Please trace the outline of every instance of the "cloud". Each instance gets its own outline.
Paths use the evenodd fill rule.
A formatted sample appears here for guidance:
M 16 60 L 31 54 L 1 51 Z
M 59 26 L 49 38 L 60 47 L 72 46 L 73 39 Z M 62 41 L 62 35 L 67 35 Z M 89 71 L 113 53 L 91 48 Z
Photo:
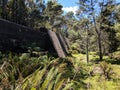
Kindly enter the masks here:
M 74 6 L 72 7 L 63 7 L 62 10 L 66 12 L 70 12 L 71 10 L 75 15 L 77 10 L 78 10 L 78 6 Z

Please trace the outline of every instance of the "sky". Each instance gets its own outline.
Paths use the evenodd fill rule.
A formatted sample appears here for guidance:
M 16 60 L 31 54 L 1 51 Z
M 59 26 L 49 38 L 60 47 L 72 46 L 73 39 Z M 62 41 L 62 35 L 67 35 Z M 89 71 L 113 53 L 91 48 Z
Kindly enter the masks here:
M 76 3 L 80 0 L 57 0 L 59 4 L 60 3 L 62 6 L 63 4 L 63 8 L 62 8 L 64 12 L 66 12 L 73 11 L 75 15 L 77 8 L 78 10 L 78 5 Z
M 80 0 L 58 0 L 59 3 L 63 5 L 63 10 L 66 12 L 73 11 L 75 15 L 77 8 L 78 10 L 78 7 L 77 2 Z
M 60 3 L 62 6 L 63 4 L 63 8 L 62 8 L 64 12 L 66 12 L 73 11 L 74 15 L 78 9 L 78 7 L 77 2 L 80 0 L 57 0 L 59 4 Z M 120 1 L 120 0 L 116 0 L 118 4 Z M 46 1 L 47 1 L 48 0 L 46 0 Z
M 73 11 L 75 15 L 76 11 L 77 9 L 78 11 L 78 7 L 77 2 L 79 2 L 79 0 L 58 0 L 59 3 L 63 5 L 63 10 L 66 12 Z M 116 0 L 117 3 L 120 3 L 120 0 Z

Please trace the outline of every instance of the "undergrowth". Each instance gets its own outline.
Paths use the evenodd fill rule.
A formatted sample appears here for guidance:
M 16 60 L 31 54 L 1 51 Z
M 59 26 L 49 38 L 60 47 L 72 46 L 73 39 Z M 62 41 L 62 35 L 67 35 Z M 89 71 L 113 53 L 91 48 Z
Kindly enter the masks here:
M 56 58 L 52 57 L 52 58 L 47 55 L 43 55 L 31 56 L 31 54 L 29 53 L 25 53 L 17 55 L 15 54 L 10 53 L 6 55 L 1 53 L 0 55 L 1 60 L 0 71 L 0 88 L 2 88 L 4 90 L 119 90 L 120 88 L 120 68 L 119 64 L 116 63 L 114 64 L 110 62 L 111 59 L 107 56 L 102 57 L 104 58 L 102 62 L 96 63 L 98 57 L 96 53 L 91 53 L 90 56 L 90 62 L 88 65 L 86 62 L 86 56 L 83 54 L 74 54 L 73 57 L 60 58 Z

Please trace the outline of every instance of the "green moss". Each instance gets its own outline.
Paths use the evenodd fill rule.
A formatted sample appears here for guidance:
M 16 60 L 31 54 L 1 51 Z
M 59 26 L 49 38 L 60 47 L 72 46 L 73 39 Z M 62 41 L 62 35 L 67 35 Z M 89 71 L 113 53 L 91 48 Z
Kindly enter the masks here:
M 103 78 L 104 77 L 97 76 L 93 76 L 95 77 L 90 77 L 87 79 L 83 81 L 87 84 L 90 83 L 90 85 L 89 90 L 119 90 L 120 88 L 118 85 L 120 85 L 119 83 L 112 80 L 109 80 L 109 81 Z

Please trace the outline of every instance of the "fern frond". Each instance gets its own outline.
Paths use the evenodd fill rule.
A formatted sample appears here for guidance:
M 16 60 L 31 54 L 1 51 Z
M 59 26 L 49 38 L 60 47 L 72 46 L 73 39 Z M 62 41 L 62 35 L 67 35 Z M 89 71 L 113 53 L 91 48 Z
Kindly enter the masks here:
M 56 85 L 54 89 L 55 90 L 61 90 L 62 86 L 64 82 L 64 78 L 63 80 L 59 81 Z
M 42 85 L 40 89 L 41 90 L 45 90 L 54 76 L 55 73 L 54 70 L 56 71 L 54 67 L 52 68 L 51 68 L 47 75 L 47 76 Z

